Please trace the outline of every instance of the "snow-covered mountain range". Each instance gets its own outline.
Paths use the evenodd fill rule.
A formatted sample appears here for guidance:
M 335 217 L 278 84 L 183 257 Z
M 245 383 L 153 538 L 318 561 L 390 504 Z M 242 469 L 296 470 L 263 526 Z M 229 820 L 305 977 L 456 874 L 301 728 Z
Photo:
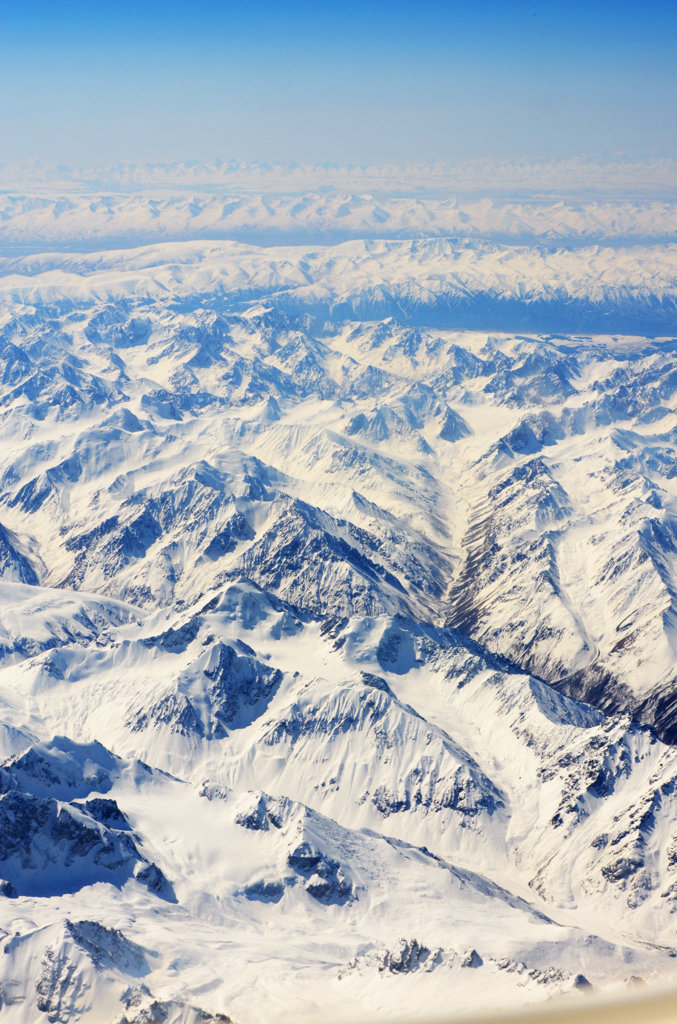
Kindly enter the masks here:
M 73 189 L 108 190 L 127 192 L 150 189 L 155 192 L 168 188 L 203 188 L 214 191 L 224 187 L 251 191 L 267 198 L 272 195 L 321 191 L 359 190 L 391 195 L 406 194 L 459 193 L 474 194 L 519 193 L 525 195 L 582 196 L 598 193 L 621 195 L 653 195 L 659 198 L 674 197 L 677 186 L 677 160 L 667 157 L 657 157 L 640 160 L 619 156 L 603 159 L 572 157 L 565 159 L 476 160 L 463 163 L 426 162 L 380 165 L 289 163 L 233 160 L 153 162 L 78 167 L 39 161 L 28 163 L 0 163 L 0 185 L 4 188 L 28 187 L 34 192 L 44 186 Z
M 122 165 L 81 170 L 37 163 L 29 166 L 0 165 L 0 255 L 56 249 L 97 250 L 159 242 L 219 239 L 266 245 L 332 244 L 355 239 L 435 238 L 453 236 L 506 243 L 563 245 L 650 243 L 674 241 L 677 224 L 677 162 L 665 159 L 632 164 L 622 161 L 544 161 L 509 163 L 477 162 L 461 166 L 413 165 L 398 167 L 368 167 L 261 164 L 231 162 Z
M 652 199 L 645 213 L 625 198 L 597 214 L 580 199 L 577 245 L 551 244 L 575 205 L 530 207 L 530 229 L 480 228 L 461 233 L 454 203 L 420 206 L 431 216 L 429 232 L 405 215 L 397 230 L 374 228 L 376 199 L 352 205 L 343 243 L 263 246 L 230 239 L 201 241 L 196 210 L 176 234 L 193 239 L 113 250 L 11 254 L 10 242 L 58 241 L 83 250 L 125 216 L 138 241 L 147 218 L 184 210 L 188 200 L 100 196 L 87 209 L 80 197 L 56 214 L 54 198 L 5 196 L 0 281 L 0 880 L 0 1006 L 6 1020 L 121 1024 L 403 1019 L 529 1001 L 675 974 L 677 887 L 677 353 L 675 207 Z M 274 233 L 286 216 L 331 237 L 344 200 L 329 192 L 302 200 L 243 199 L 244 221 Z M 499 216 L 478 199 L 473 217 Z
M 93 250 L 168 241 L 225 239 L 258 244 L 330 244 L 357 239 L 459 236 L 507 243 L 564 245 L 650 243 L 673 241 L 677 228 L 677 204 L 647 197 L 614 199 L 605 194 L 565 202 L 548 197 L 522 198 L 419 195 L 394 196 L 353 190 L 263 196 L 238 189 L 221 194 L 208 191 L 153 193 L 136 191 L 121 193 L 116 189 L 105 194 L 48 190 L 38 195 L 23 190 L 0 193 L 1 255 L 72 247 L 74 241 Z

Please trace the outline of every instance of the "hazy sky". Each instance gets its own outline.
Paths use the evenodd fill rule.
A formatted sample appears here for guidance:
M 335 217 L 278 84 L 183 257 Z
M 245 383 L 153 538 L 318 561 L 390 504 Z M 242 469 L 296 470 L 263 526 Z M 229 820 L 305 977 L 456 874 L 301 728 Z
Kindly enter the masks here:
M 677 1 L 651 0 L 632 2 L 447 2 L 252 2 L 248 4 L 131 0 L 5 0 L 0 15 L 0 162 L 38 158 L 76 164 L 130 160 L 234 159 L 364 162 L 532 157 L 677 155 Z

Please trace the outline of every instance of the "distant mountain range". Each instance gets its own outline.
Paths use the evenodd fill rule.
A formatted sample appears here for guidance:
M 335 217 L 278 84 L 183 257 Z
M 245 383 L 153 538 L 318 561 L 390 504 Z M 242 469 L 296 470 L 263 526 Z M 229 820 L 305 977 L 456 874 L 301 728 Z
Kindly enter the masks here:
M 394 195 L 405 195 L 412 192 L 432 193 L 438 190 L 485 195 L 506 190 L 538 194 L 550 191 L 556 201 L 569 193 L 580 199 L 586 193 L 653 192 L 662 199 L 677 188 L 677 160 L 666 158 L 631 160 L 620 156 L 606 160 L 578 158 L 563 160 L 477 160 L 458 164 L 438 162 L 363 166 L 346 164 L 278 163 L 221 159 L 212 161 L 130 162 L 84 168 L 38 161 L 21 164 L 0 164 L 0 183 L 6 187 L 57 185 L 120 190 L 172 187 L 204 187 L 212 189 L 222 186 L 248 188 L 264 197 L 279 192 L 305 192 L 311 190 L 359 189 Z

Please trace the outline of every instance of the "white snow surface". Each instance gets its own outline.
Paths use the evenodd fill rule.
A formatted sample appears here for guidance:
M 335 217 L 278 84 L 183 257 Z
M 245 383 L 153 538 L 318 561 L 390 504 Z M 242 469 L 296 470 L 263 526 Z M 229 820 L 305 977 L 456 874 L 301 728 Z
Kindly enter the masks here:
M 411 170 L 426 198 L 364 197 L 343 212 L 335 193 L 293 198 L 289 180 L 307 188 L 317 169 L 196 168 L 168 168 L 175 193 L 152 198 L 128 194 L 84 200 L 83 181 L 46 168 L 33 204 L 6 192 L 0 283 L 0 934 L 0 1003 L 4 1021 L 101 1024 L 411 1020 L 509 1006 L 675 974 L 677 889 L 677 471 L 676 254 L 670 198 L 629 195 L 531 204 L 473 198 L 462 208 L 432 193 L 433 171 Z M 325 240 L 264 247 L 239 239 L 214 190 L 200 214 L 175 189 L 192 176 L 234 178 L 243 195 L 230 212 L 251 232 L 324 234 Z M 76 239 L 143 237 L 155 201 L 162 232 L 191 239 L 80 252 Z M 10 243 L 41 238 L 74 250 L 8 254 Z M 199 239 L 204 211 L 220 218 L 225 238 Z M 277 198 L 253 193 L 257 176 L 277 176 Z M 57 214 L 54 181 L 74 191 Z M 374 210 L 389 213 L 377 238 Z

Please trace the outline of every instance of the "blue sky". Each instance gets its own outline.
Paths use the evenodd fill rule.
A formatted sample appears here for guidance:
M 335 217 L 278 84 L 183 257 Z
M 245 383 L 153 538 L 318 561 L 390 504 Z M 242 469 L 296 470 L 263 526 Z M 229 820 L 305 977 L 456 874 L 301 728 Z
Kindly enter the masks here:
M 429 2 L 235 3 L 80 0 L 24 0 L 0 13 L 0 161 L 40 159 L 76 164 L 131 160 L 216 159 L 330 161 L 354 163 L 532 157 L 677 155 L 677 3 L 654 0 L 649 3 L 603 2 L 531 3 L 478 0 L 471 4 Z

